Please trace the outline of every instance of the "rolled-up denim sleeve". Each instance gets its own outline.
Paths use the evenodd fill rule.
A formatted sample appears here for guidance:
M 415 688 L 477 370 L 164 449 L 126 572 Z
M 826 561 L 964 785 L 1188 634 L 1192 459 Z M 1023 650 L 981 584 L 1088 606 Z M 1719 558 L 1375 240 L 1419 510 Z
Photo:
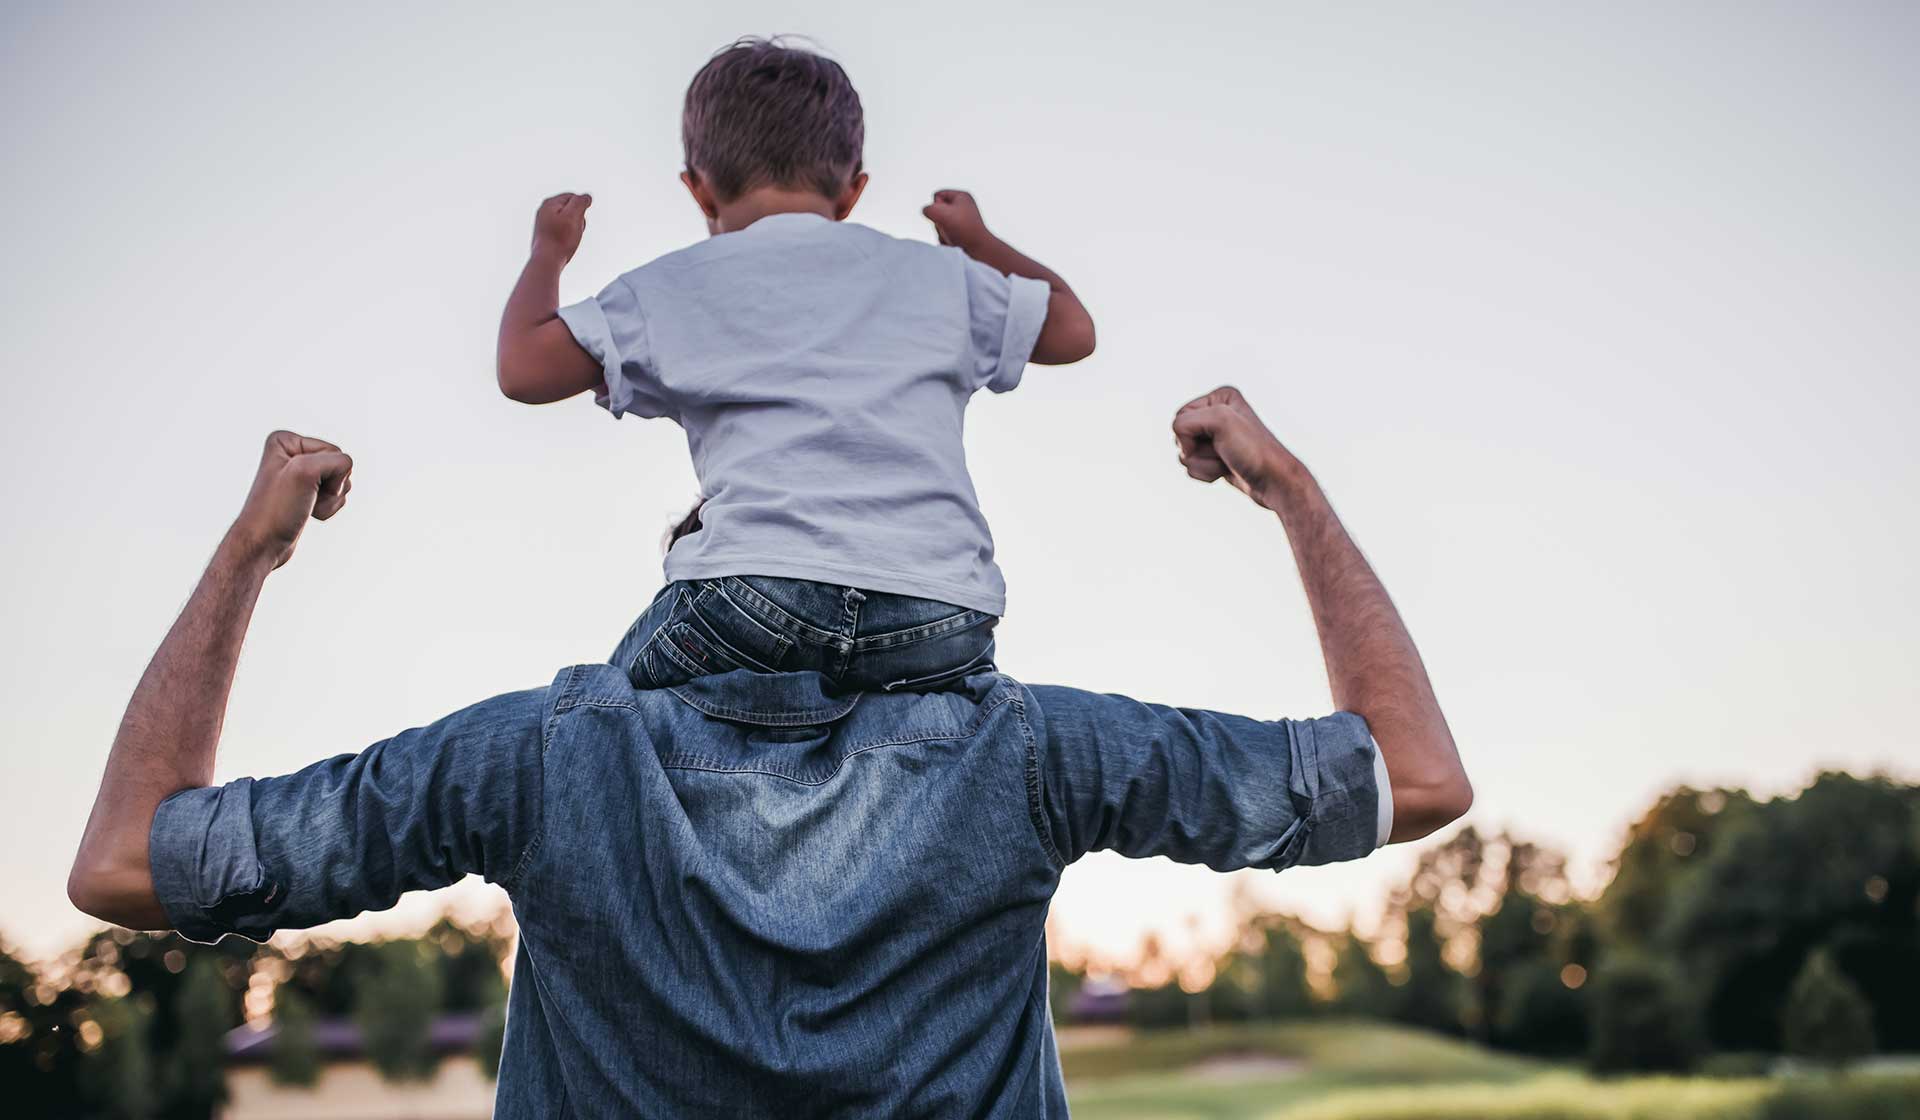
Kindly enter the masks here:
M 1224 871 L 1246 868 L 1280 869 L 1358 859 L 1379 847 L 1382 818 L 1374 741 L 1363 718 L 1347 712 L 1318 719 L 1263 721 L 1211 711 L 1175 708 L 1065 688 L 1030 688 L 1038 817 L 1064 863 L 1092 851 L 1109 849 L 1131 857 L 1163 856 Z
M 474 872 L 509 888 L 536 845 L 541 825 L 543 730 L 549 709 L 547 689 L 497 696 L 432 724 L 400 733 L 357 754 L 336 756 L 282 777 L 241 778 L 226 785 L 182 791 L 162 802 L 151 825 L 149 858 L 155 890 L 174 928 L 190 940 L 211 942 L 230 932 L 261 941 L 282 928 L 301 928 L 392 906 L 407 890 L 440 888 Z

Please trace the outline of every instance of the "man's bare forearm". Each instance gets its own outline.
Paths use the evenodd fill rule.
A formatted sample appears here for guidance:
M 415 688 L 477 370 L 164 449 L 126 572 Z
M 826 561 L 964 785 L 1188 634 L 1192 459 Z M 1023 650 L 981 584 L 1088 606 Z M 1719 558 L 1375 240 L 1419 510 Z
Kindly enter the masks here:
M 68 893 L 76 907 L 98 918 L 134 928 L 164 928 L 169 922 L 154 889 L 148 841 L 157 808 L 172 793 L 209 785 L 226 706 L 243 640 L 266 575 L 291 557 L 308 520 L 327 520 L 343 508 L 351 487 L 352 459 L 333 444 L 282 430 L 269 435 L 247 500 L 135 689 L 109 753 L 106 769 L 69 876 Z
M 1385 589 L 1345 529 L 1313 477 L 1295 462 L 1261 493 L 1259 500 L 1282 519 L 1318 632 L 1336 706 L 1365 718 L 1385 761 L 1395 801 L 1392 841 L 1415 839 L 1466 812 L 1472 792 L 1416 646 Z
M 169 922 L 154 893 L 148 858 L 148 836 L 157 806 L 174 792 L 211 784 L 216 750 L 240 650 L 263 582 L 273 563 L 273 557 L 228 534 L 137 685 L 113 742 L 99 793 L 84 835 L 68 890 L 81 909 L 133 928 L 164 928 Z

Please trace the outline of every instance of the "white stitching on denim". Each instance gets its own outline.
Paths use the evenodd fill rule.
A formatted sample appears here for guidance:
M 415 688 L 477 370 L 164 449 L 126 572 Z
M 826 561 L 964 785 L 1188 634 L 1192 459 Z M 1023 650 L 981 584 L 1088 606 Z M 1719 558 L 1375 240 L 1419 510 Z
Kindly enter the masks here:
M 713 773 L 749 773 L 780 779 L 800 785 L 814 787 L 826 784 L 840 773 L 848 759 L 878 749 L 930 742 L 942 742 L 970 739 L 977 733 L 989 714 L 1008 703 L 1018 703 L 1014 697 L 1007 696 L 982 709 L 978 717 L 965 729 L 948 733 L 932 733 L 903 738 L 868 742 L 840 754 L 832 767 L 816 780 L 809 780 L 796 774 L 754 765 L 724 766 L 703 756 L 676 757 L 671 755 L 663 756 L 660 763 L 664 769 L 696 770 Z

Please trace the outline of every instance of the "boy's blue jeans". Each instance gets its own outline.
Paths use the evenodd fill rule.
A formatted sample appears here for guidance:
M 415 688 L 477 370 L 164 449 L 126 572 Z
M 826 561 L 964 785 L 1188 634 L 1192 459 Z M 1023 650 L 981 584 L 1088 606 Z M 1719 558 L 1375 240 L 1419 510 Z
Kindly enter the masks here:
M 817 671 L 838 691 L 932 690 L 993 666 L 995 616 L 941 602 L 802 580 L 755 576 L 730 576 L 708 580 L 679 581 L 665 586 L 620 642 L 610 660 L 640 688 L 668 687 L 701 676 L 745 669 L 761 672 Z

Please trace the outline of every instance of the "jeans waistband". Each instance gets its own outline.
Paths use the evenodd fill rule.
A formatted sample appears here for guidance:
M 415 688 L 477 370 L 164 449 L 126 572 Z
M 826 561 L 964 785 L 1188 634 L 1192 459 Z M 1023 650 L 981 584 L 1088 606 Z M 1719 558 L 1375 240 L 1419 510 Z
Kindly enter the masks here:
M 786 578 L 728 576 L 711 582 L 741 609 L 762 624 L 801 640 L 859 652 L 889 648 L 940 637 L 993 621 L 994 615 L 932 600 Z

